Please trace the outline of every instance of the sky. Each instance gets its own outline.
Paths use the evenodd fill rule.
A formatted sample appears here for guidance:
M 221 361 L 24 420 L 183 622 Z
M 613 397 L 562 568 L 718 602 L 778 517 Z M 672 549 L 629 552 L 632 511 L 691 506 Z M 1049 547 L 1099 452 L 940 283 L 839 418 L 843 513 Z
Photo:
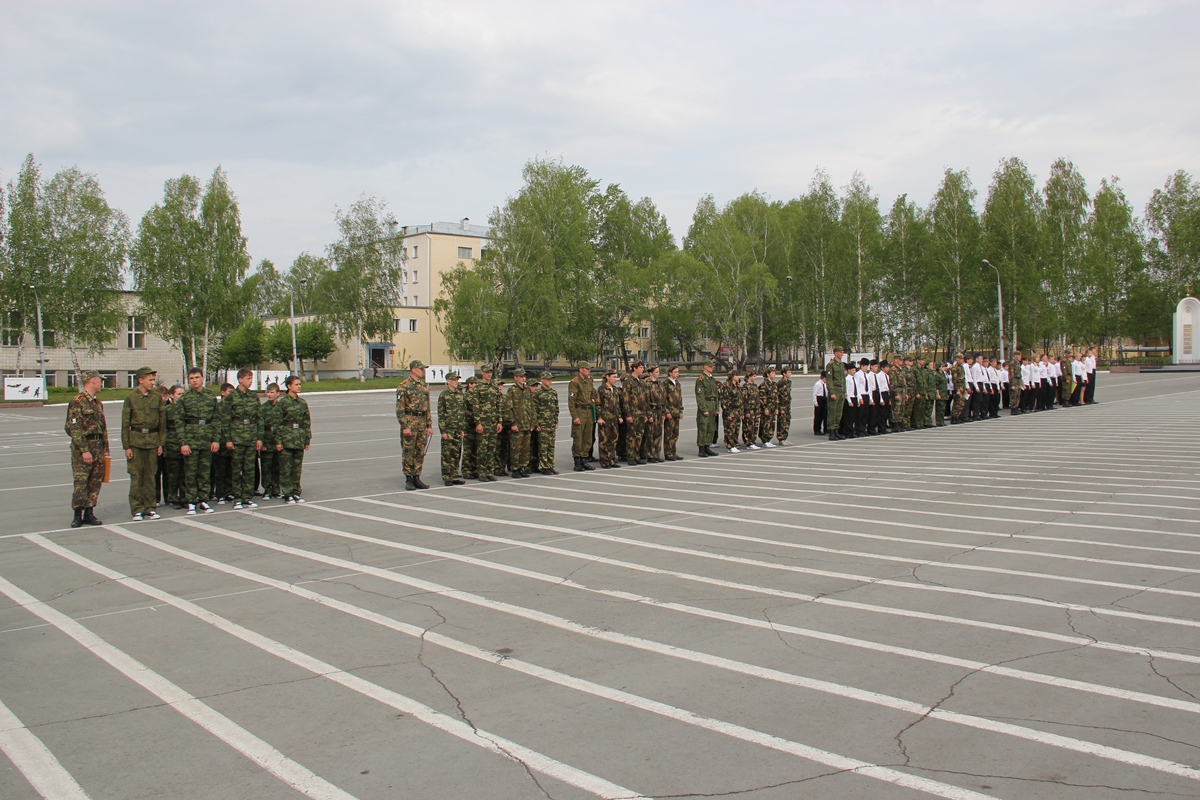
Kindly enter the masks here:
M 1200 175 L 1200 46 L 1200 3 L 1115 1 L 893 2 L 454 2 L 311 2 L 121 2 L 0 1 L 0 181 L 11 181 L 30 152 L 47 175 L 72 165 L 98 176 L 110 203 L 126 212 L 133 227 L 162 194 L 164 181 L 188 172 L 206 180 L 220 164 L 238 198 L 251 256 L 285 267 L 301 252 L 321 253 L 335 237 L 334 213 L 365 194 L 382 198 L 402 225 L 486 218 L 520 188 L 522 166 L 535 157 L 582 165 L 594 178 L 655 201 L 681 239 L 699 199 L 711 193 L 720 204 L 753 190 L 782 201 L 803 195 L 818 168 L 843 188 L 859 170 L 886 210 L 900 193 L 927 205 L 946 168 L 967 169 L 983 201 L 999 160 L 1019 156 L 1042 182 L 1057 157 L 1071 158 L 1095 192 L 1102 178 L 1117 176 L 1137 212 L 1176 169 Z

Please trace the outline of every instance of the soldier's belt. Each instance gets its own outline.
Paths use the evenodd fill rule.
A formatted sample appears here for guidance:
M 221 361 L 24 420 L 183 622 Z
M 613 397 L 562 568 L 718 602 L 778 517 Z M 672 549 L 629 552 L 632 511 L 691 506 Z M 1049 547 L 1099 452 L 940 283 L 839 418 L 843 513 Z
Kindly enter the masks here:
M 289 427 L 293 429 L 298 429 L 302 427 L 301 424 L 296 423 L 292 423 L 292 424 L 287 425 L 284 427 Z
M 235 419 L 231 421 L 239 424 L 246 425 L 257 424 L 257 421 L 248 419 Z
M 200 426 L 208 424 L 208 421 L 204 419 L 192 418 L 185 418 L 184 423 L 190 425 L 200 425 Z
M 130 430 L 132 432 L 137 432 L 143 434 L 155 433 L 159 430 L 156 428 L 151 429 L 147 428 L 141 428 L 131 427 Z

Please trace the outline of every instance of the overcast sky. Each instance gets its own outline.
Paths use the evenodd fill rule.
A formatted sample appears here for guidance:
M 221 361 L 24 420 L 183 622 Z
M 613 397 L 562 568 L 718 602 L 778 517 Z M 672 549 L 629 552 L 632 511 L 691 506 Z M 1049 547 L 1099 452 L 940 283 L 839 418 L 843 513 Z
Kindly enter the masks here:
M 1200 174 L 1200 5 L 1192 2 L 655 2 L 214 2 L 78 2 L 0 0 L 0 178 L 7 184 L 30 151 L 49 173 L 71 164 L 98 175 L 110 201 L 136 221 L 162 194 L 163 181 L 187 172 L 205 179 L 220 164 L 239 199 L 252 257 L 286 266 L 301 251 L 321 252 L 333 236 L 333 212 L 368 192 L 386 200 L 402 225 L 462 218 L 482 222 L 520 186 L 521 167 L 534 156 L 561 158 L 660 206 L 677 238 L 685 234 L 698 198 L 711 192 L 720 204 L 755 188 L 777 200 L 801 195 L 819 167 L 840 187 L 859 169 L 887 208 L 901 192 L 926 205 L 946 167 L 968 168 L 982 199 L 1000 158 L 1023 158 L 1041 182 L 1057 156 L 1072 158 L 1095 191 L 1102 177 L 1118 175 L 1139 215 L 1150 193 L 1178 168 Z

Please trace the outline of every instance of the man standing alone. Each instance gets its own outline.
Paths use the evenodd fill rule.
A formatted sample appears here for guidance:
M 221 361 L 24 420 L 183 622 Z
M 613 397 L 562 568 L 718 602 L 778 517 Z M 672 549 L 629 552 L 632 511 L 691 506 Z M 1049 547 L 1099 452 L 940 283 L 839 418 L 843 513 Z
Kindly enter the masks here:
M 426 446 L 432 433 L 432 425 L 428 387 L 424 380 L 425 364 L 417 359 L 410 362 L 410 375 L 401 382 L 396 391 L 396 416 L 402 430 L 403 471 L 406 479 L 405 490 L 430 488 L 420 478 Z

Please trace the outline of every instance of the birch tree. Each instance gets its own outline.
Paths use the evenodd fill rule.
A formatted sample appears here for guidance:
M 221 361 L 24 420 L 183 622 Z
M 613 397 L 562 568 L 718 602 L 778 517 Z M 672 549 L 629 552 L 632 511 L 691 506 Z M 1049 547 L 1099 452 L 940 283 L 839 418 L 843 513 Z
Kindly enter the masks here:
M 938 272 L 935 312 L 939 322 L 948 327 L 948 347 L 962 346 L 967 342 L 968 331 L 964 316 L 972 287 L 980 284 L 982 266 L 979 251 L 981 231 L 979 219 L 973 206 L 976 193 L 967 172 L 947 168 L 928 210 L 931 233 L 931 253 Z M 977 332 L 978 326 L 972 326 L 971 333 Z

